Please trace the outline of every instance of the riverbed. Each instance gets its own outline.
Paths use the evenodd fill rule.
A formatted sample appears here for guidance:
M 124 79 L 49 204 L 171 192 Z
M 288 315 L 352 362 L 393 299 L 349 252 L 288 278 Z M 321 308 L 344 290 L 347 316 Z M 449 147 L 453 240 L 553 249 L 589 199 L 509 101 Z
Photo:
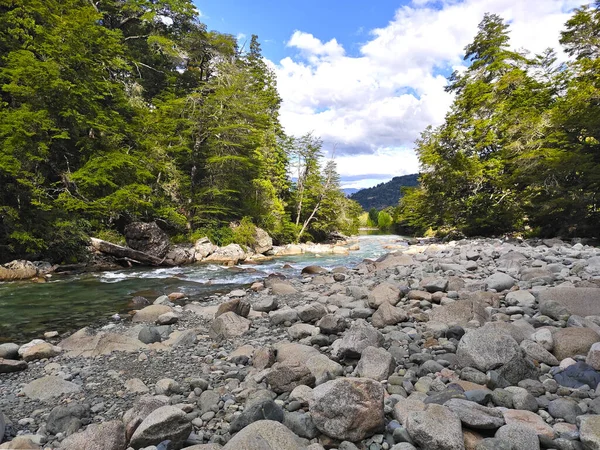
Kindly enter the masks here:
M 360 249 L 347 255 L 305 255 L 276 258 L 259 264 L 235 266 L 231 268 L 215 265 L 198 264 L 180 267 L 135 269 L 65 276 L 54 275 L 49 282 L 40 284 L 27 282 L 0 283 L 0 342 L 25 342 L 30 339 L 40 337 L 47 331 L 70 332 L 88 325 L 100 325 L 109 321 L 115 313 L 126 317 L 129 303 L 134 296 L 143 296 L 152 301 L 159 296 L 173 292 L 183 292 L 186 296 L 185 302 L 202 300 L 212 295 L 247 286 L 256 280 L 261 279 L 273 273 L 280 273 L 288 277 L 297 277 L 304 266 L 315 264 L 328 269 L 339 266 L 353 267 L 366 258 L 375 259 L 389 251 L 385 247 L 403 238 L 395 235 L 366 235 L 358 237 Z

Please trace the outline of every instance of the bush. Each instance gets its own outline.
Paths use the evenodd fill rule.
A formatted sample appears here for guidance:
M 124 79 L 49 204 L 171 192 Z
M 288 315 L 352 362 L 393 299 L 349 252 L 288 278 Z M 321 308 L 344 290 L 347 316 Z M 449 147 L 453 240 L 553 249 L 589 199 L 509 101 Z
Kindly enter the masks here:
M 249 217 L 245 217 L 240 221 L 239 225 L 233 227 L 233 243 L 235 243 L 245 247 L 253 247 L 256 243 L 255 234 L 256 230 L 256 226 L 254 225 Z
M 105 229 L 96 233 L 95 237 L 118 245 L 125 246 L 126 244 L 126 240 L 124 236 L 115 230 L 109 229 Z

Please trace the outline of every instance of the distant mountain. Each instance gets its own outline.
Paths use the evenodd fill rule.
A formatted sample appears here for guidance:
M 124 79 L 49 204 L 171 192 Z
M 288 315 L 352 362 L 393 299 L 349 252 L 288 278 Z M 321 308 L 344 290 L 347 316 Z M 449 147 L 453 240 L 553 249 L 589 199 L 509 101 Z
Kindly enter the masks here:
M 353 194 L 354 194 L 360 190 L 356 188 L 343 188 L 342 191 L 347 195 L 345 196 L 350 196 Z
M 381 183 L 376 186 L 369 188 L 360 190 L 349 197 L 356 201 L 362 206 L 365 211 L 369 211 L 372 207 L 380 210 L 390 206 L 396 206 L 401 196 L 401 187 L 413 187 L 418 186 L 418 178 L 419 174 L 412 174 L 392 178 L 389 182 Z

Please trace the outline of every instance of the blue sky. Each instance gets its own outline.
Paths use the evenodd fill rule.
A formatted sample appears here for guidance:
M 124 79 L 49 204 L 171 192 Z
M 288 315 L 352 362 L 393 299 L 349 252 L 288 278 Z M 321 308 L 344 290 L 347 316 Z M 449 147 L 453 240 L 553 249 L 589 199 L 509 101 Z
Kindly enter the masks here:
M 419 166 L 413 143 L 428 125 L 436 126 L 442 123 L 452 101 L 451 95 L 445 92 L 446 76 L 454 70 L 464 70 L 463 50 L 477 32 L 477 26 L 486 12 L 500 14 L 511 26 L 511 40 L 513 48 L 525 48 L 535 53 L 550 47 L 558 48 L 559 33 L 573 8 L 584 0 L 381 0 L 362 1 L 352 0 L 254 0 L 222 0 L 210 1 L 194 0 L 208 28 L 241 36 L 240 43 L 257 33 L 261 42 L 264 55 L 277 77 L 278 89 L 283 101 L 279 115 L 287 134 L 296 135 L 312 132 L 323 139 L 325 152 L 335 149 L 335 156 L 343 187 L 370 187 L 395 176 L 418 172 Z
M 400 6 L 409 3 L 396 0 L 377 0 L 369 2 L 353 0 L 286 0 L 282 1 L 268 0 L 245 1 L 233 0 L 202 1 L 196 0 L 195 4 L 202 13 L 202 20 L 211 29 L 230 33 L 234 35 L 243 34 L 249 37 L 253 34 L 257 34 L 261 40 L 264 56 L 274 61 L 278 61 L 294 52 L 284 46 L 294 31 L 299 30 L 318 36 L 322 40 L 328 41 L 333 38 L 341 42 L 349 54 L 358 54 L 359 44 L 367 39 L 369 30 L 386 26 Z

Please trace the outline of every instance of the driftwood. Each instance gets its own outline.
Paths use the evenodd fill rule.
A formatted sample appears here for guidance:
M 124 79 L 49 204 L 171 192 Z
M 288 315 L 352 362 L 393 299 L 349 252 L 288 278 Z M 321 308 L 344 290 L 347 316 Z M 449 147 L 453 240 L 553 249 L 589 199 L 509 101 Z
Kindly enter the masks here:
M 157 257 L 149 254 L 126 247 L 121 246 L 96 238 L 91 238 L 91 244 L 94 249 L 100 252 L 119 258 L 133 260 L 142 264 L 154 266 L 171 266 L 174 264 L 168 263 L 166 259 Z

